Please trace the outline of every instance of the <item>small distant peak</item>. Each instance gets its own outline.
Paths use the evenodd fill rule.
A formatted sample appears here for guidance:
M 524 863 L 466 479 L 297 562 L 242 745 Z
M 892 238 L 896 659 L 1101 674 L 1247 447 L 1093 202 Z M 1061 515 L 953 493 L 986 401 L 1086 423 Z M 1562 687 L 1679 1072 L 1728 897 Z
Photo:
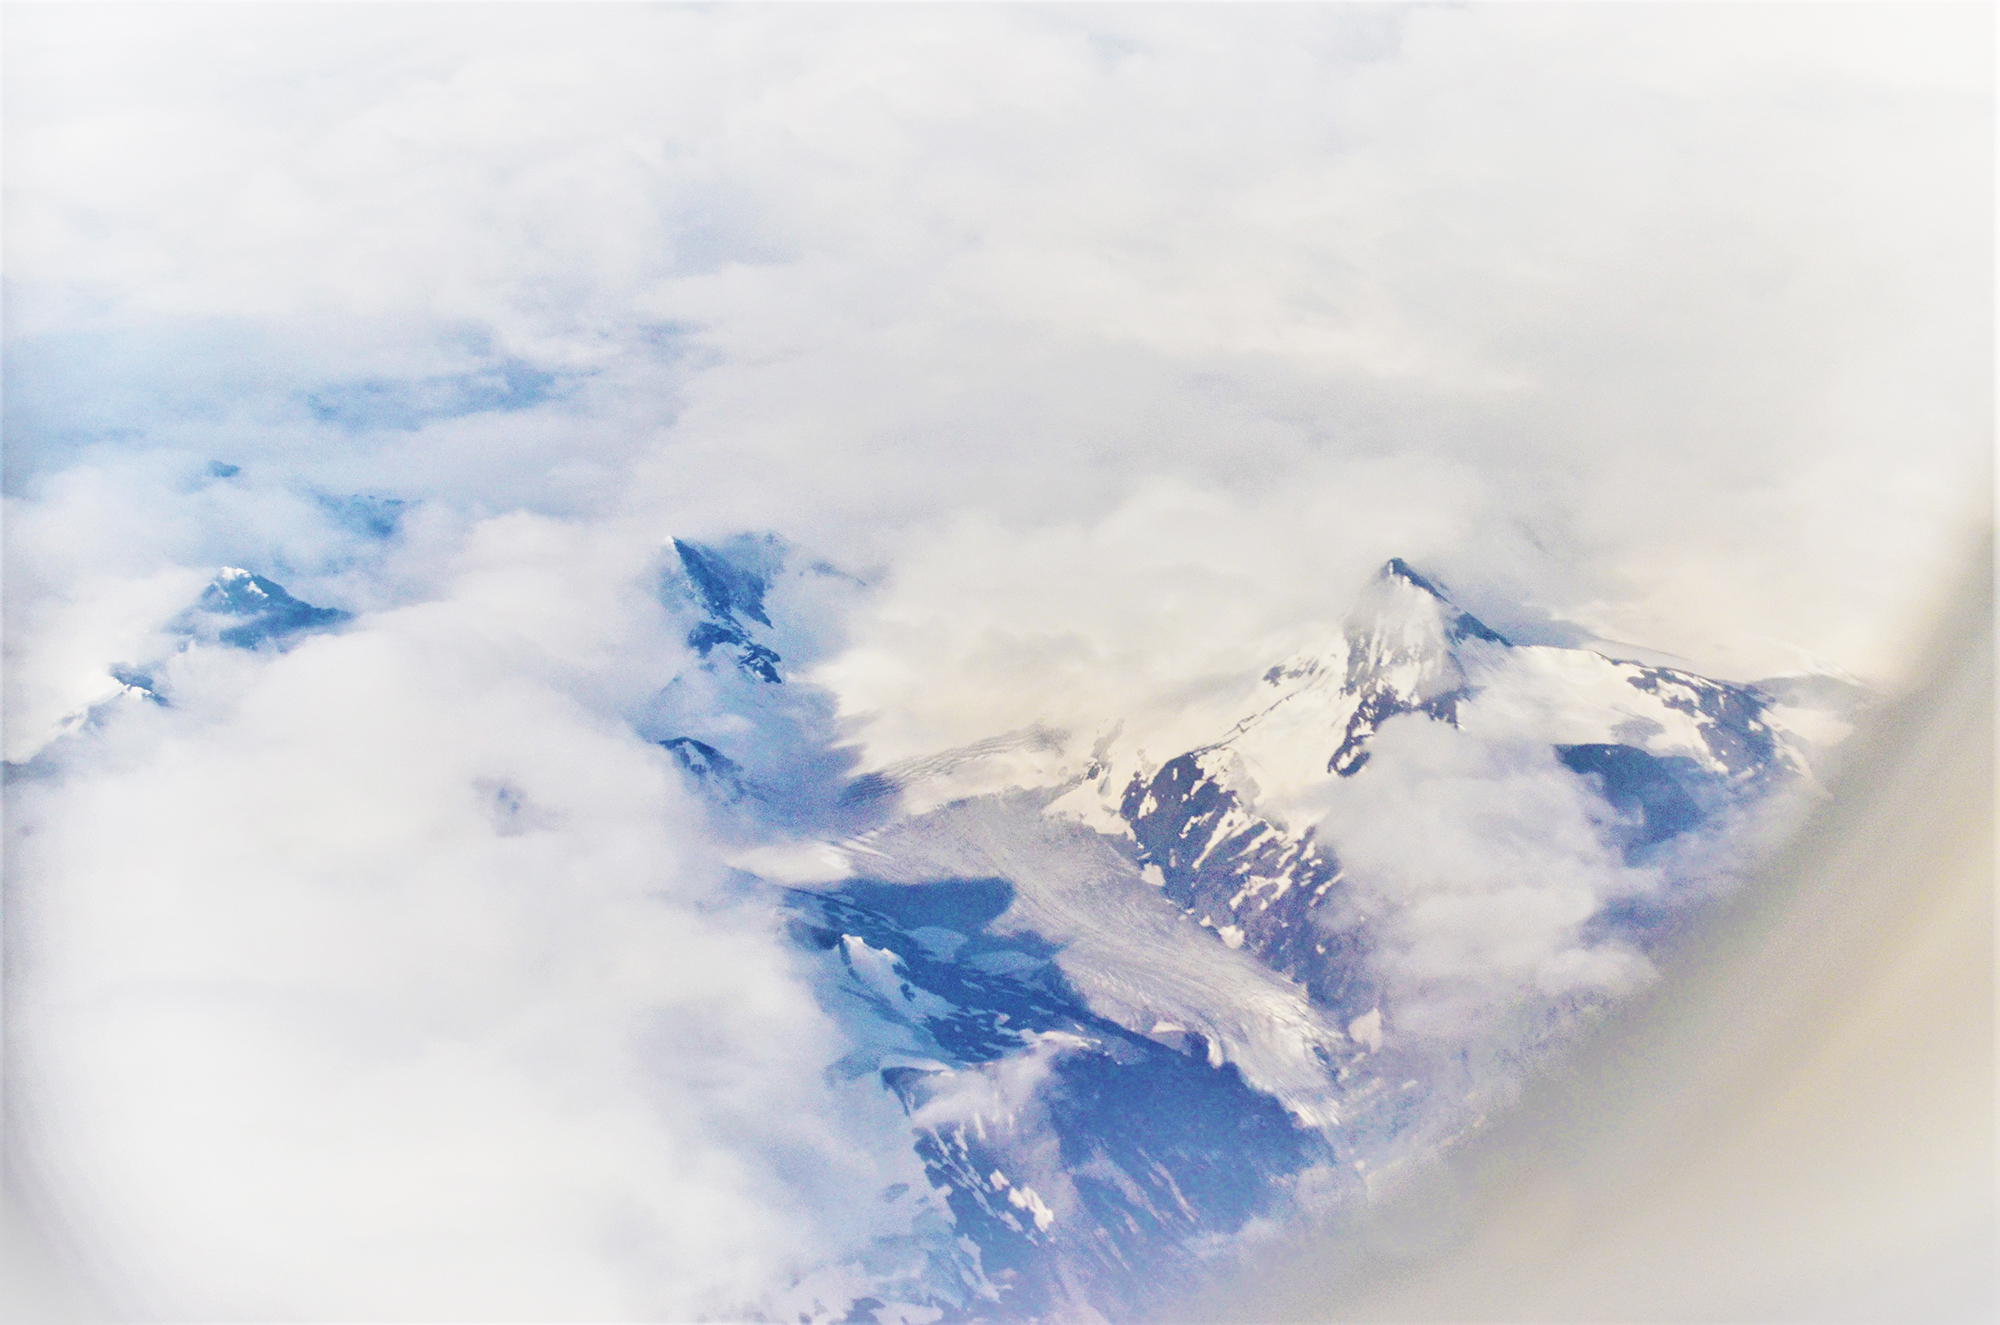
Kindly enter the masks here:
M 208 610 L 234 614 L 252 613 L 264 610 L 269 604 L 293 601 L 284 588 L 273 581 L 242 568 L 222 567 L 202 595 L 201 606 Z
M 726 647 L 743 673 L 765 683 L 782 684 L 779 653 L 755 637 L 759 631 L 774 628 L 764 602 L 775 576 L 783 570 L 789 546 L 774 535 L 742 534 L 715 546 L 677 537 L 670 541 L 681 568 L 678 577 L 668 571 L 661 586 L 663 598 L 670 603 L 690 603 L 700 615 L 686 639 L 704 660 L 718 647 Z
M 1418 572 L 1400 557 L 1392 557 L 1379 569 L 1376 578 L 1379 582 L 1400 579 L 1437 598 L 1448 601 L 1447 595 L 1433 582 Z
M 771 624 L 764 608 L 764 597 L 768 587 L 767 577 L 740 563 L 746 559 L 732 557 L 724 550 L 677 538 L 672 543 L 687 579 L 712 617 L 721 622 L 736 616 L 767 626 Z
M 1384 564 L 1375 577 L 1375 584 L 1405 583 L 1432 598 L 1443 608 L 1447 637 L 1451 642 L 1473 639 L 1504 645 L 1510 643 L 1501 634 L 1458 606 L 1438 583 L 1417 571 L 1400 557 L 1392 557 Z
M 741 766 L 710 744 L 691 737 L 679 736 L 655 742 L 671 754 L 679 766 L 696 780 L 727 801 L 741 800 L 746 793 Z
M 315 607 L 294 597 L 279 583 L 239 567 L 221 567 L 194 605 L 168 625 L 176 632 L 236 647 L 253 648 L 267 641 L 286 641 L 302 632 L 327 628 L 347 620 L 350 614 L 340 609 Z

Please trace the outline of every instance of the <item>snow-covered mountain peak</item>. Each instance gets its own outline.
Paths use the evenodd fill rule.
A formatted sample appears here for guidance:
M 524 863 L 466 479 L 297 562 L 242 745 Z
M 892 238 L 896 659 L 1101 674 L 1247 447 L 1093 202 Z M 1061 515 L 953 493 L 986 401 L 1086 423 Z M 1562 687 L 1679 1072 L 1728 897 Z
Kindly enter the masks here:
M 823 1005 L 853 1039 L 842 1079 L 872 1075 L 906 1110 L 929 1187 L 948 1222 L 867 1270 L 874 1299 L 922 1303 L 928 1320 L 1148 1319 L 1158 1291 L 1205 1275 L 1185 1248 L 1282 1215 L 1300 1191 L 1358 1201 L 1367 1178 L 1444 1146 L 1524 1069 L 1649 973 L 1648 955 L 1715 891 L 1801 764 L 1791 729 L 1767 711 L 1810 713 L 1818 694 L 1805 685 L 1743 686 L 1577 648 L 1506 640 L 1400 557 L 1381 566 L 1333 639 L 1254 672 L 1160 724 L 1110 713 L 1069 730 L 1040 722 L 862 772 L 840 752 L 810 671 L 774 685 L 778 650 L 793 657 L 784 573 L 759 539 L 716 547 L 676 542 L 672 600 L 698 650 L 725 649 L 674 702 L 731 705 L 720 717 L 677 708 L 658 741 L 748 847 L 731 864 L 782 886 L 795 937 L 822 978 Z
M 1452 602 L 1435 583 L 1418 573 L 1400 558 L 1391 558 L 1371 581 L 1346 619 L 1347 688 L 1356 691 L 1369 684 L 1393 683 L 1408 698 L 1422 700 L 1458 686 L 1464 679 L 1455 655 L 1460 645 L 1470 640 L 1505 647 L 1506 639 Z
M 1378 722 L 1395 713 L 1419 711 L 1450 720 L 1469 683 L 1467 665 L 1478 652 L 1509 648 L 1503 636 L 1452 603 L 1439 586 L 1398 558 L 1391 558 L 1369 584 L 1344 624 L 1347 660 L 1344 693 L 1359 699 L 1344 739 L 1328 768 L 1345 776 L 1357 771 L 1367 757 L 1363 746 Z
M 1419 573 L 1400 557 L 1391 557 L 1378 571 L 1374 578 L 1376 582 L 1401 581 L 1422 590 L 1440 601 L 1449 602 L 1448 595 L 1432 581 Z
M 780 654 L 757 637 L 771 630 L 772 623 L 764 607 L 772 571 L 782 562 L 784 547 L 773 535 L 759 540 L 743 535 L 722 549 L 678 538 L 670 541 L 679 565 L 678 584 L 674 587 L 695 605 L 701 616 L 686 640 L 706 660 L 719 645 L 725 648 L 743 674 L 766 683 L 781 684 Z
M 768 586 L 766 577 L 722 552 L 687 540 L 677 538 L 672 541 L 687 580 L 712 618 L 719 621 L 744 620 L 767 626 L 771 623 L 763 605 Z
M 334 626 L 348 619 L 349 613 L 339 609 L 318 607 L 295 598 L 282 584 L 242 568 L 221 566 L 196 603 L 168 624 L 169 631 L 196 639 L 215 640 L 232 647 L 253 648 L 267 644 L 281 645 L 306 632 Z

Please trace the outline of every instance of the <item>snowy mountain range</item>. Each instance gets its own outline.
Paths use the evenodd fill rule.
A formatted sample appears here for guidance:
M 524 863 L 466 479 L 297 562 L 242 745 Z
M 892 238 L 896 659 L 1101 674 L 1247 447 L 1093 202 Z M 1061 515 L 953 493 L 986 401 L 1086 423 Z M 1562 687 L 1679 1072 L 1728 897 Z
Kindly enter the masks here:
M 159 627 L 159 635 L 174 643 L 172 652 L 138 661 L 117 662 L 107 668 L 107 697 L 66 715 L 55 729 L 57 739 L 96 729 L 130 703 L 170 705 L 172 687 L 166 678 L 173 659 L 197 644 L 246 651 L 282 651 L 308 635 L 338 627 L 352 618 L 346 610 L 312 605 L 299 599 L 274 580 L 240 567 L 221 567 L 194 600 Z M 49 769 L 56 745 L 45 741 L 31 758 L 6 764 L 7 777 L 34 776 Z
M 1648 954 L 1719 889 L 1787 800 L 1813 787 L 1814 731 L 1835 730 L 1852 689 L 1822 677 L 1738 684 L 1577 648 L 1509 641 L 1401 558 L 1383 564 L 1326 646 L 1247 674 L 1206 742 L 1175 750 L 1111 712 L 1088 733 L 1036 726 L 877 766 L 850 739 L 808 665 L 828 647 L 820 622 L 790 620 L 780 606 L 852 579 L 769 535 L 663 547 L 657 587 L 693 662 L 630 721 L 685 778 L 734 856 L 743 892 L 778 911 L 847 1047 L 837 1074 L 895 1099 L 929 1182 L 872 1192 L 911 1231 L 741 1305 L 745 1316 L 803 1322 L 1113 1321 L 1150 1319 L 1228 1266 L 1259 1230 L 1367 1198 L 1399 1167 L 1448 1145 L 1608 1002 L 1651 977 Z M 274 651 L 350 620 L 247 570 L 226 567 L 167 629 L 180 646 Z M 120 702 L 173 703 L 158 660 L 119 669 Z
M 849 776 L 817 822 L 773 814 L 792 839 L 815 839 L 820 878 L 779 893 L 823 971 L 823 998 L 860 1046 L 846 1062 L 902 1101 L 933 1190 L 886 1199 L 929 1202 L 937 1237 L 876 1265 L 867 1296 L 850 1301 L 799 1284 L 783 1311 L 797 1320 L 1141 1320 L 1228 1263 L 1246 1228 L 1366 1196 L 1375 1175 L 1445 1143 L 1646 965 L 1645 954 L 1714 888 L 1717 869 L 1781 790 L 1810 784 L 1809 744 L 1787 720 L 1813 705 L 1792 688 L 1723 682 L 1575 648 L 1515 644 L 1455 604 L 1440 584 L 1394 558 L 1381 568 L 1325 651 L 1279 661 L 1255 678 L 1241 716 L 1207 743 L 1152 763 L 1113 715 L 1086 739 L 1039 727 Z M 1382 742 L 1416 722 L 1528 763 L 1587 805 L 1605 887 L 1564 930 L 1566 969 L 1623 973 L 1549 982 L 1457 1040 L 1402 1033 L 1395 910 L 1350 866 L 1316 810 L 1345 784 L 1399 776 L 1373 767 Z M 771 694 L 795 686 L 765 605 L 773 544 L 753 561 L 680 540 L 667 596 L 689 609 L 688 641 L 743 711 L 778 711 Z M 742 767 L 763 735 L 754 725 L 735 738 L 661 735 L 692 781 L 732 814 L 759 798 Z M 747 871 L 785 878 L 785 848 L 768 846 L 741 858 Z M 1495 834 L 1534 834 L 1518 813 Z

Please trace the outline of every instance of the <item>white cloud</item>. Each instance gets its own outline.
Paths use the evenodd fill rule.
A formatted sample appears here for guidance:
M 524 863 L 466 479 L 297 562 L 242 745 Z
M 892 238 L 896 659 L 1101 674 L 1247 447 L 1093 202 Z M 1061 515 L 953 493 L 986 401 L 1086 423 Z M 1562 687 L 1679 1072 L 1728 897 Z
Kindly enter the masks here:
M 1019 1117 L 1033 1103 L 1035 1095 L 1052 1072 L 1057 1056 L 1086 1045 L 1079 1037 L 1059 1032 L 1045 1032 L 1033 1034 L 1025 1053 L 959 1072 L 947 1073 L 924 1102 L 912 1115 L 912 1123 L 918 1127 L 942 1128 L 950 1125 L 992 1127 L 1011 1131 L 1016 1129 Z
M 279 659 L 190 655 L 174 665 L 176 710 L 135 709 L 10 796 L 12 907 L 48 935 L 22 990 L 47 1057 L 49 1150 L 131 1271 L 162 1278 L 146 1310 L 426 1314 L 476 1279 L 476 1314 L 657 1312 L 769 1278 L 822 1252 L 816 1223 L 880 1118 L 822 1137 L 825 1028 L 754 915 L 716 900 L 720 866 L 662 761 L 622 725 L 684 658 L 644 589 L 662 538 L 773 528 L 872 582 L 816 667 L 877 766 L 1041 724 L 1087 737 L 1121 716 L 1159 742 L 1209 739 L 1239 680 L 1328 637 L 1363 577 L 1387 555 L 1738 677 L 1791 669 L 1801 656 L 1891 680 L 1991 493 L 1990 15 L 1975 7 L 1266 9 L 82 8 L 12 13 L 7 52 L 7 754 L 21 760 L 162 643 L 158 627 L 217 564 L 245 565 L 361 620 Z M 1578 945 L 1576 916 L 1618 886 L 1558 769 L 1474 755 L 1409 723 L 1334 806 L 1397 934 L 1398 1029 L 1450 1024 L 1494 991 L 1611 989 L 1643 973 L 1628 955 Z M 1363 782 L 1387 795 L 1401 766 L 1458 815 L 1414 846 L 1370 831 Z M 320 499 L 362 493 L 408 501 L 393 539 L 346 527 Z M 1527 813 L 1548 831 L 1496 858 L 1468 844 Z M 541 826 L 502 834 L 500 786 Z
M 765 909 L 730 895 L 667 757 L 620 724 L 610 703 L 657 683 L 678 658 L 658 609 L 634 604 L 577 532 L 523 516 L 476 529 L 442 598 L 269 658 L 198 649 L 177 664 L 174 709 L 139 711 L 71 751 L 63 780 L 16 784 L 9 872 L 33 881 L 9 929 L 24 956 L 9 998 L 21 1087 L 52 1199 L 78 1219 L 127 1310 L 211 1318 L 687 1316 L 747 1309 L 800 1273 L 897 1229 L 861 1197 L 919 1175 L 899 1109 L 878 1091 L 833 1089 L 822 1073 L 844 1050 Z
M 1894 671 L 1911 618 L 1909 583 L 1949 564 L 1955 530 L 1987 505 L 1986 87 L 1978 12 L 1810 11 L 1754 22 L 1710 8 L 1553 16 L 1473 9 L 1240 16 L 939 12 L 509 11 L 470 22 L 296 11 L 206 19 L 37 17 L 21 31 L 9 259 L 22 333 L 173 338 L 233 326 L 232 359 L 257 342 L 258 378 L 213 383 L 209 397 L 310 390 L 345 379 L 451 373 L 504 354 L 591 378 L 534 418 L 441 421 L 418 436 L 332 440 L 292 419 L 222 429 L 230 443 L 289 468 L 504 504 L 628 502 L 671 525 L 772 526 L 869 562 L 906 553 L 904 530 L 969 507 L 1015 528 L 1090 524 L 1157 475 L 1250 496 L 1287 488 L 1308 456 L 1429 455 L 1471 469 L 1492 492 L 1490 516 L 1436 552 L 1457 581 L 1493 581 L 1720 666 L 1773 669 L 1791 642 L 1863 673 Z M 155 442 L 191 446 L 189 429 L 153 414 L 140 425 Z
M 1654 872 L 1627 867 L 1604 831 L 1605 808 L 1544 743 L 1482 739 L 1419 714 L 1387 720 L 1372 739 L 1366 775 L 1331 783 L 1322 797 L 1321 835 L 1336 843 L 1352 896 L 1352 912 L 1334 923 L 1367 923 L 1378 942 L 1373 960 L 1388 992 L 1384 1010 L 1389 1034 L 1452 1044 L 1474 1041 L 1536 997 L 1616 996 L 1647 982 L 1654 972 L 1645 957 L 1617 940 L 1589 937 L 1584 928 L 1610 901 L 1657 894 L 1661 881 Z

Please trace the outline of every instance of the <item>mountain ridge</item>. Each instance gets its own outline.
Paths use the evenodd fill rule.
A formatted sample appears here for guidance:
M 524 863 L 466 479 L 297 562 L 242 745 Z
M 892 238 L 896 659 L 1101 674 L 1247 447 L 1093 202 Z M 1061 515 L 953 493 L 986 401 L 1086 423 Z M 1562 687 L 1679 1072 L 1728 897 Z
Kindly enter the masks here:
M 1468 748 L 1539 752 L 1527 763 L 1589 805 L 1609 859 L 1652 885 L 1636 895 L 1612 891 L 1570 938 L 1578 953 L 1643 953 L 1709 886 L 1683 880 L 1682 844 L 1719 838 L 1802 768 L 1765 691 L 1562 646 L 1514 643 L 1456 604 L 1442 584 L 1399 557 L 1387 560 L 1362 590 L 1330 648 L 1245 677 L 1247 706 L 1213 739 L 1152 762 L 1140 750 L 1158 742 L 1111 713 L 1094 732 L 1036 724 L 876 767 L 828 761 L 830 818 L 786 818 L 751 783 L 737 758 L 795 738 L 777 698 L 804 704 L 814 688 L 776 675 L 780 621 L 766 608 L 771 542 L 673 546 L 680 566 L 668 602 L 687 621 L 706 692 L 731 703 L 728 741 L 693 737 L 689 709 L 660 744 L 716 809 L 793 844 L 819 835 L 826 881 L 784 893 L 828 1012 L 857 1046 L 844 1067 L 900 1102 L 931 1185 L 918 1226 L 933 1230 L 883 1261 L 864 1304 L 882 1320 L 1143 1320 L 1228 1259 L 1247 1220 L 1283 1218 L 1306 1203 L 1364 1200 L 1370 1174 L 1446 1145 L 1476 1123 L 1478 1109 L 1609 995 L 1590 986 L 1530 1001 L 1457 1049 L 1411 1036 L 1385 955 L 1393 924 L 1318 818 L 1325 796 L 1409 776 L 1397 724 L 1417 724 Z M 1253 1137 L 1228 1120 L 1270 1115 Z

